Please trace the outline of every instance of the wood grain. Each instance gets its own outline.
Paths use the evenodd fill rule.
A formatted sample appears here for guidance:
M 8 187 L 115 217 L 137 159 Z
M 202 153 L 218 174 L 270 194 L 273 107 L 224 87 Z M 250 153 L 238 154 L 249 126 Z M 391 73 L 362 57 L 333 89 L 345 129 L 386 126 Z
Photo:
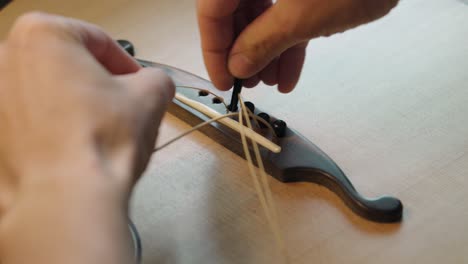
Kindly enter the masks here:
M 324 188 L 308 184 L 284 184 L 271 180 L 273 194 L 278 205 L 281 224 L 294 263 L 467 263 L 468 237 L 468 112 L 468 7 L 465 1 L 413 0 L 403 2 L 387 17 L 377 22 L 337 36 L 312 41 L 309 47 L 304 73 L 296 90 L 289 95 L 282 95 L 265 86 L 245 91 L 244 96 L 301 132 L 330 155 L 340 166 L 363 194 L 371 196 L 387 193 L 401 198 L 405 206 L 402 224 L 375 224 L 356 216 L 333 194 Z M 132 202 L 132 215 L 143 236 L 144 256 L 145 263 L 276 263 L 275 247 L 243 160 L 199 133 L 195 133 L 155 155 L 144 177 L 139 183 Z M 0 38 L 4 38 L 15 17 L 28 10 L 38 9 L 84 19 L 100 25 L 116 38 L 127 38 L 135 43 L 138 57 L 172 65 L 207 78 L 202 61 L 193 0 L 140 0 L 65 1 L 53 0 L 16 0 L 0 12 Z M 167 115 L 161 129 L 160 143 L 189 128 L 174 116 Z

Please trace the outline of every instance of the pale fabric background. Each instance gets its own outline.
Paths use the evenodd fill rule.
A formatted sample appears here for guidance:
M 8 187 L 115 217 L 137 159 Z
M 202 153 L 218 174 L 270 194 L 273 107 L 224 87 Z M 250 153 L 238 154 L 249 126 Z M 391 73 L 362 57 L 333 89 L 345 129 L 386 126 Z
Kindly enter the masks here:
M 311 42 L 302 79 L 294 92 L 286 96 L 275 92 L 274 88 L 262 87 L 244 92 L 245 96 L 263 109 L 285 120 L 328 153 L 342 168 L 361 192 L 369 196 L 389 194 L 401 198 L 405 206 L 403 223 L 399 224 L 375 224 L 356 216 L 333 194 L 324 188 L 309 184 L 282 184 L 273 180 L 271 182 L 287 244 L 294 263 L 468 263 L 468 204 L 468 6 L 466 0 L 405 0 L 385 19 L 341 35 Z M 139 183 L 132 202 L 132 215 L 143 236 L 144 263 L 277 263 L 278 256 L 243 160 L 201 134 L 194 134 L 155 155 L 146 175 Z M 55 0 L 16 0 L 0 13 L 0 37 L 4 38 L 15 17 L 27 10 L 38 9 L 84 19 L 100 25 L 114 37 L 130 39 L 136 46 L 138 57 L 172 65 L 202 76 L 207 77 L 202 60 L 196 23 L 194 0 L 140 0 L 63 1 Z M 160 143 L 189 127 L 169 114 L 161 128 Z

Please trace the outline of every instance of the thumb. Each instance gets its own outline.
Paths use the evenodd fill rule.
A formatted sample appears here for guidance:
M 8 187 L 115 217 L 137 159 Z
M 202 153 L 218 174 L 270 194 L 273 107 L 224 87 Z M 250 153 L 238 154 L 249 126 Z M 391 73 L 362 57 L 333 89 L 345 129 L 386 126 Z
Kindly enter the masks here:
M 171 78 L 161 70 L 150 68 L 142 68 L 137 72 L 132 74 L 117 76 L 127 89 L 127 93 L 133 99 L 131 103 L 133 110 L 131 114 L 136 121 L 136 131 L 135 138 L 138 150 L 135 156 L 133 170 L 136 178 L 143 172 L 147 165 L 154 148 L 157 135 L 160 124 L 165 112 L 175 93 L 175 87 Z
M 264 68 L 275 58 L 288 49 L 301 41 L 292 34 L 293 30 L 285 27 L 284 22 L 286 21 L 285 17 L 286 13 L 281 11 L 276 3 L 267 10 L 250 24 L 247 27 L 239 36 L 235 42 L 232 48 L 229 56 L 228 65 L 229 70 L 233 76 L 240 78 L 247 78 L 252 76 L 259 72 Z

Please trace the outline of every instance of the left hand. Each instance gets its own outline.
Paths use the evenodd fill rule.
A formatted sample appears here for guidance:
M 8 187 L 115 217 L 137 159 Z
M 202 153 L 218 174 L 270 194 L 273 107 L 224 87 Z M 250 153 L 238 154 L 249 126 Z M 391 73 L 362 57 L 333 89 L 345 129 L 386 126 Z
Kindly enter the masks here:
M 143 69 L 106 34 L 95 26 L 80 21 L 39 13 L 31 13 L 19 18 L 5 41 L 0 46 L 0 258 L 2 263 L 128 263 L 133 262 L 127 223 L 127 209 L 129 196 L 136 181 L 145 168 L 152 153 L 158 128 L 166 108 L 174 94 L 174 86 L 168 75 L 153 69 Z

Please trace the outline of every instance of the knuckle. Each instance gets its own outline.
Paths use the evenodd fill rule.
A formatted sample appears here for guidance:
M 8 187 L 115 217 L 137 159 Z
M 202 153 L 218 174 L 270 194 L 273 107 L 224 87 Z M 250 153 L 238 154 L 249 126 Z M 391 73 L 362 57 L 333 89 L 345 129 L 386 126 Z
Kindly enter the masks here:
M 291 4 L 287 8 L 290 12 L 284 12 L 281 10 L 277 10 L 276 12 L 272 12 L 273 18 L 273 22 L 278 31 L 278 37 L 282 39 L 298 41 L 310 38 L 310 31 L 309 22 L 311 14 L 310 13 L 310 4 L 304 5 Z
M 128 90 L 134 99 L 132 104 L 136 104 L 141 109 L 146 111 L 150 111 L 163 105 L 170 101 L 174 97 L 175 91 L 175 86 L 173 81 L 164 71 L 152 68 L 143 68 L 139 74 L 138 89 L 134 89 Z
M 39 11 L 32 11 L 25 13 L 18 17 L 17 19 L 17 23 L 34 24 L 41 21 L 45 20 L 51 15 L 49 15 L 46 13 Z
M 8 40 L 21 46 L 28 45 L 36 39 L 48 34 L 48 33 L 56 31 L 57 26 L 53 19 L 51 15 L 37 11 L 33 11 L 22 15 L 17 19 L 13 27 Z
M 14 31 L 20 31 L 18 32 L 26 31 L 28 32 L 46 28 L 50 26 L 50 16 L 44 13 L 36 11 L 32 11 L 34 12 L 29 12 L 20 16 L 16 21 L 14 27 L 13 26 Z
M 169 76 L 168 76 L 164 70 L 160 69 L 153 69 L 155 68 L 151 69 L 153 75 L 156 75 L 154 76 L 162 81 L 166 82 L 170 82 L 172 81 Z
M 171 77 L 162 70 L 158 69 L 154 71 L 155 78 L 157 79 L 157 80 L 159 88 L 163 88 L 161 89 L 157 89 L 159 94 L 160 93 L 164 93 L 158 95 L 163 96 L 167 98 L 171 98 L 174 96 L 175 92 L 175 85 Z

